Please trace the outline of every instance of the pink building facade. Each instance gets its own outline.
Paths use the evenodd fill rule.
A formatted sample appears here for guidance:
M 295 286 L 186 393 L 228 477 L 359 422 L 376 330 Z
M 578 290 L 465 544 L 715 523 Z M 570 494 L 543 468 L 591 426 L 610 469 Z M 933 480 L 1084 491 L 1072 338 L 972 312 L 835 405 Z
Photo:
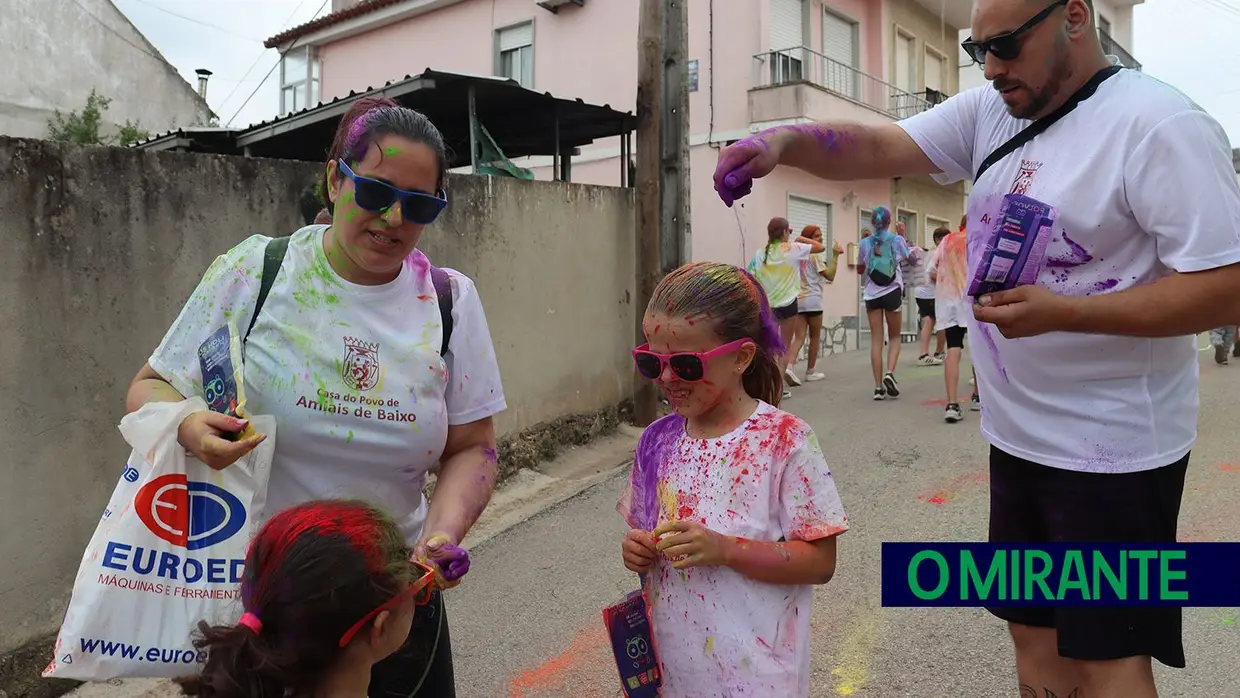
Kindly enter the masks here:
M 948 223 L 953 229 L 964 210 L 964 189 L 940 187 L 927 178 L 829 183 L 792 170 L 781 170 L 757 183 L 753 194 L 732 210 L 721 204 L 710 183 L 721 147 L 773 125 L 837 119 L 886 124 L 925 109 L 959 89 L 955 60 L 959 29 L 967 26 L 972 0 L 688 0 L 689 18 L 691 257 L 742 264 L 766 242 L 766 224 L 772 216 L 786 216 L 796 228 L 819 224 L 827 239 L 853 251 L 873 205 L 890 206 L 927 247 L 934 227 Z M 636 102 L 638 0 L 370 0 L 360 3 L 334 0 L 333 13 L 267 41 L 283 53 L 281 114 L 429 69 L 509 77 L 534 90 L 631 111 Z M 619 186 L 621 169 L 618 138 L 588 146 L 572 160 L 572 181 Z M 858 316 L 858 274 L 843 262 L 836 281 L 825 293 L 826 314 L 836 320 Z M 543 179 L 551 179 L 550 158 L 516 161 Z

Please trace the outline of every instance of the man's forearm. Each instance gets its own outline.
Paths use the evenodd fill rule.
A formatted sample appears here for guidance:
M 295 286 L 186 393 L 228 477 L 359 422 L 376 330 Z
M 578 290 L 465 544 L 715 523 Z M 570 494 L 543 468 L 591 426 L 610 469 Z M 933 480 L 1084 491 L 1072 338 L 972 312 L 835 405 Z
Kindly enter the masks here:
M 859 124 L 801 124 L 781 128 L 787 135 L 789 145 L 782 150 L 780 164 L 800 169 L 823 179 L 835 181 L 872 178 L 868 174 L 874 170 L 881 156 L 882 149 L 873 129 Z
M 1197 334 L 1220 326 L 1235 324 L 1240 320 L 1240 264 L 1211 270 L 1186 274 L 1176 273 L 1153 282 L 1114 293 L 1073 298 L 1066 319 L 1066 330 L 1073 332 L 1156 338 Z

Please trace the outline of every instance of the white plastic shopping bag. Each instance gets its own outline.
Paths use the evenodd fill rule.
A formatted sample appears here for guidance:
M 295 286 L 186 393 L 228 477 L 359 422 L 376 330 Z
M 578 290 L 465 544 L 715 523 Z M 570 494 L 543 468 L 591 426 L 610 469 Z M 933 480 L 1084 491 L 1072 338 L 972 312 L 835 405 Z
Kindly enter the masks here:
M 150 403 L 121 420 L 120 430 L 133 450 L 100 522 L 84 554 L 51 661 L 42 676 L 97 682 L 124 677 L 176 678 L 196 674 L 205 658 L 191 644 L 199 621 L 233 622 L 241 613 L 240 580 L 248 545 L 256 529 L 256 519 L 264 507 L 275 438 L 275 420 L 269 416 L 252 416 L 249 421 L 268 438 L 231 467 L 217 472 L 188 454 L 177 440 L 178 425 L 192 412 L 208 409 L 202 398 L 196 397 L 177 403 Z

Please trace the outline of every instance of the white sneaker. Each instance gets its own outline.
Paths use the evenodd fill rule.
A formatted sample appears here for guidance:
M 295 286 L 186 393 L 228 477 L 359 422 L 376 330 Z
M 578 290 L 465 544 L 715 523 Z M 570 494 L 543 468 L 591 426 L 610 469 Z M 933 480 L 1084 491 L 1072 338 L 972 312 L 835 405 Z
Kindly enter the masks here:
M 916 360 L 917 365 L 924 366 L 934 366 L 941 365 L 943 361 L 932 355 L 927 354 L 920 357 Z
M 792 392 L 789 390 L 784 389 L 782 396 L 783 399 L 788 399 L 792 397 Z
M 813 382 L 821 380 L 825 378 L 824 374 L 820 372 L 809 373 L 804 379 L 808 382 Z
M 944 417 L 946 422 L 951 423 L 955 423 L 961 421 L 963 418 L 962 412 L 958 404 L 952 403 L 946 406 Z
M 785 376 L 789 384 L 793 386 L 801 386 L 802 382 L 790 365 L 785 371 Z

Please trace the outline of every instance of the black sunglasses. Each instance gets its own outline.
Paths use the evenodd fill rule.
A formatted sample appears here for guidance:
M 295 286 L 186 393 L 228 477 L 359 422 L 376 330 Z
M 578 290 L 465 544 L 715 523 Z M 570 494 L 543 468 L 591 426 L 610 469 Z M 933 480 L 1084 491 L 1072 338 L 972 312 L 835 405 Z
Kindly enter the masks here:
M 984 66 L 986 61 L 986 54 L 991 53 L 1001 60 L 1007 61 L 1014 60 L 1019 57 L 1022 47 L 1022 36 L 1039 25 L 1049 17 L 1053 11 L 1062 6 L 1066 6 L 1070 0 L 1056 0 L 1020 27 L 1012 31 L 995 36 L 985 41 L 976 41 L 971 37 L 961 43 L 962 48 L 976 64 Z
M 399 200 L 403 218 L 410 223 L 425 225 L 433 222 L 448 203 L 445 192 L 441 189 L 438 196 L 420 192 L 403 191 L 381 181 L 356 175 L 343 160 L 338 160 L 339 171 L 354 182 L 354 199 L 359 208 L 374 213 L 381 213 L 386 211 Z

